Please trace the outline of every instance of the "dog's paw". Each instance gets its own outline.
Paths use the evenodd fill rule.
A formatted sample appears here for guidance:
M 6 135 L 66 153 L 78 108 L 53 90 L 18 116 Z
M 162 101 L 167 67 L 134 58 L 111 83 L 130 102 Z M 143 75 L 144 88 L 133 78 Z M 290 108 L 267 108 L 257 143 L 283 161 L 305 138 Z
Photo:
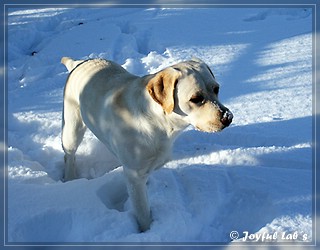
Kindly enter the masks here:
M 64 182 L 71 181 L 77 179 L 77 174 L 75 173 L 70 173 L 72 174 L 68 173 L 69 174 L 65 173 L 62 180 Z
M 150 230 L 151 225 L 153 221 L 151 217 L 151 215 L 149 218 L 145 218 L 142 222 L 141 220 L 138 222 L 140 233 L 146 232 L 146 231 Z

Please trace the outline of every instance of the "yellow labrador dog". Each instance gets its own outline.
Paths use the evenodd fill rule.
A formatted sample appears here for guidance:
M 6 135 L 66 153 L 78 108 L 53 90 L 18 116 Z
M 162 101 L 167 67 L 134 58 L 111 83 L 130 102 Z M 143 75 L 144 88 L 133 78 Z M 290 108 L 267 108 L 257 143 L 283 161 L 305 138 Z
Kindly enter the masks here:
M 218 101 L 219 85 L 211 71 L 205 63 L 198 59 L 182 62 L 162 70 L 157 73 L 140 77 L 131 74 L 114 62 L 102 59 L 82 60 L 74 60 L 64 56 L 61 61 L 67 68 L 70 73 L 65 86 L 64 97 L 62 144 L 65 155 L 65 181 L 77 178 L 75 163 L 75 154 L 87 127 L 96 135 L 119 160 L 123 166 L 127 182 L 128 193 L 133 205 L 135 215 L 141 231 L 149 230 L 152 219 L 146 189 L 146 182 L 149 175 L 152 171 L 159 168 L 169 160 L 173 142 L 177 135 L 190 124 L 199 130 L 206 132 L 217 132 L 230 125 L 233 117 L 232 113 Z

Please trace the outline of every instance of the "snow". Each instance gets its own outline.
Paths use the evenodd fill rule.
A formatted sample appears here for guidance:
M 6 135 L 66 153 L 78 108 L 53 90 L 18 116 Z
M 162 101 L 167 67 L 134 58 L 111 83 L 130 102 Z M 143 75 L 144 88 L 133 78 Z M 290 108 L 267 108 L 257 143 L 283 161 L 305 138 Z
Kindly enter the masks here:
M 288 245 L 297 242 L 310 244 L 314 241 L 312 213 L 312 9 L 288 8 L 191 8 L 187 9 L 163 8 L 57 8 L 33 9 L 31 5 L 28 9 L 8 8 L 8 113 L 7 244 L 32 244 L 36 243 L 62 245 L 66 243 L 99 244 L 121 243 L 125 244 L 145 242 L 159 244 L 171 243 L 184 244 L 234 244 L 243 243 L 246 232 L 257 235 L 278 233 L 292 236 L 295 232 L 299 237 L 277 238 L 272 241 L 285 241 Z M 65 183 L 60 180 L 63 172 L 63 154 L 60 141 L 63 89 L 67 76 L 67 69 L 59 63 L 62 55 L 82 59 L 100 57 L 116 61 L 132 73 L 142 75 L 155 72 L 174 63 L 196 57 L 205 61 L 211 68 L 221 86 L 220 101 L 234 113 L 234 120 L 231 126 L 220 133 L 209 134 L 199 132 L 190 127 L 175 142 L 172 160 L 149 177 L 148 190 L 152 212 L 153 222 L 149 231 L 139 234 L 127 193 L 122 170 L 117 161 L 91 133 L 87 132 L 76 156 L 81 178 Z M 239 233 L 238 239 L 229 237 L 232 230 Z

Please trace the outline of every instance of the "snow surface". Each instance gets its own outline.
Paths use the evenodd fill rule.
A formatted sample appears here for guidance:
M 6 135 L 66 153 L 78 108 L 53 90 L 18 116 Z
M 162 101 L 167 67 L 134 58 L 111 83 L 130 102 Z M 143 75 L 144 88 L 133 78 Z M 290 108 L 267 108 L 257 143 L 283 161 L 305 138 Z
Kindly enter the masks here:
M 10 8 L 8 14 L 8 174 L 7 244 L 53 243 L 58 245 L 71 242 L 107 244 L 111 242 L 194 243 L 231 243 L 230 233 L 236 230 L 239 234 L 238 242 L 243 242 L 244 232 L 255 233 L 298 233 L 297 239 L 284 240 L 287 244 L 294 241 L 309 242 L 313 240 L 312 229 L 312 9 L 290 8 L 286 9 L 274 8 L 192 8 L 188 9 L 160 8 L 147 9 L 139 8 L 66 8 L 26 9 Z M 138 75 L 153 73 L 169 65 L 195 56 L 205 61 L 212 69 L 221 86 L 220 100 L 234 113 L 234 120 L 231 126 L 220 133 L 208 134 L 189 128 L 176 140 L 172 161 L 151 175 L 148 184 L 148 190 L 153 219 L 151 230 L 139 234 L 126 189 L 121 167 L 89 131 L 78 151 L 77 160 L 82 178 L 64 183 L 60 181 L 63 171 L 63 154 L 60 141 L 63 88 L 68 74 L 66 68 L 59 63 L 62 56 L 70 56 L 78 59 L 102 57 L 118 62 L 131 72 Z

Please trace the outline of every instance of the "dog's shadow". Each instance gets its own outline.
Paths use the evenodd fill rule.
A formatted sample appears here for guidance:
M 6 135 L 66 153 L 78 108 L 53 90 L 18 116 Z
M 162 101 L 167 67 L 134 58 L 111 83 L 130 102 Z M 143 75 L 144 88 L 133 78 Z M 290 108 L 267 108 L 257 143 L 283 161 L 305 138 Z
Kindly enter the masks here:
M 107 179 L 107 180 L 97 191 L 97 195 L 101 201 L 107 208 L 116 210 L 120 212 L 124 212 L 126 209 L 126 203 L 128 199 L 128 194 L 124 175 L 123 175 L 122 171 L 118 170 L 108 174 Z

